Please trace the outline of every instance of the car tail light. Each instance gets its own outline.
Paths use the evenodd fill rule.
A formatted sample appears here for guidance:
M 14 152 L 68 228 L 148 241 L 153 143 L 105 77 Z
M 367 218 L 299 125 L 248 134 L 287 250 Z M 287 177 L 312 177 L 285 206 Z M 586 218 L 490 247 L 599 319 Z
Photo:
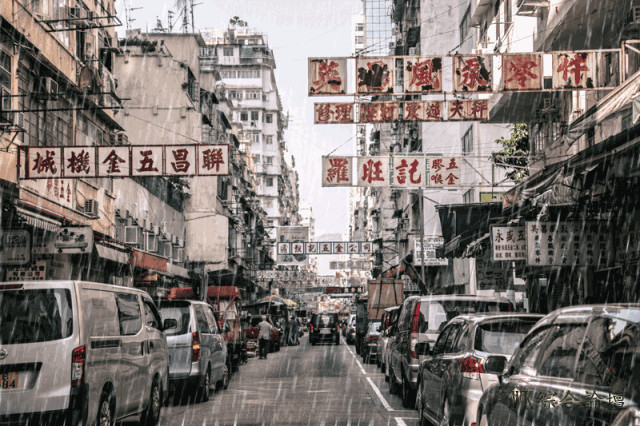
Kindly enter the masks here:
M 377 341 L 379 340 L 379 336 L 369 336 L 367 339 L 368 342 L 372 342 Z
M 411 332 L 409 353 L 411 358 L 416 359 L 420 358 L 415 351 L 415 347 L 418 341 L 419 326 L 420 318 L 420 302 L 417 302 L 415 308 L 411 322 Z
M 81 385 L 83 381 L 84 373 L 84 368 L 86 360 L 86 354 L 85 345 L 75 348 L 72 352 L 71 384 L 72 387 L 77 387 Z
M 9 290 L 22 289 L 24 286 L 21 284 L 6 284 L 4 285 L 0 285 L 0 290 Z
M 200 338 L 198 332 L 193 332 L 192 335 L 192 362 L 196 362 L 200 360 L 201 353 Z
M 350 332 L 351 334 L 355 334 L 355 329 L 351 329 Z
M 310 330 L 312 333 L 314 329 L 313 325 L 310 325 Z
M 336 327 L 339 331 L 340 328 L 339 323 L 338 325 L 337 323 Z
M 464 358 L 459 361 L 460 365 L 460 371 L 463 373 L 484 373 L 480 360 L 472 356 Z

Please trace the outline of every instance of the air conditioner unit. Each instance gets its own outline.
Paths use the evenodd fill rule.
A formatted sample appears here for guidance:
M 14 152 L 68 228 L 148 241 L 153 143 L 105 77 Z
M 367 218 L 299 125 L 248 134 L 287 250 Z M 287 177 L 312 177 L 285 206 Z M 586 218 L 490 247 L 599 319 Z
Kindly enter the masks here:
M 543 107 L 544 109 L 553 108 L 555 107 L 555 103 L 553 99 L 549 98 L 545 98 L 544 100 L 543 98 Z
M 173 247 L 171 243 L 166 242 L 164 243 L 163 244 L 163 256 L 168 258 L 172 258 L 173 256 Z
M 113 145 L 128 145 L 129 141 L 128 142 L 128 137 L 126 133 L 113 133 L 109 134 L 109 140 L 112 146 Z
M 84 203 L 84 212 L 89 215 L 94 216 L 98 216 L 98 201 L 96 200 L 90 199 L 86 199 Z
M 184 239 L 180 238 L 178 238 L 178 246 L 182 248 L 183 246 L 184 248 Z
M 160 233 L 160 229 L 159 225 L 152 225 L 152 229 L 154 234 L 159 235 Z
M 149 252 L 154 252 L 154 253 L 158 251 L 158 240 L 156 235 L 150 232 L 146 232 L 145 235 L 145 250 Z
M 140 244 L 139 237 L 138 227 L 136 226 L 126 226 L 124 229 L 124 242 L 127 244 L 138 245 Z
M 48 96 L 54 96 L 59 94 L 59 90 L 57 81 L 50 77 L 42 77 L 40 80 L 40 90 L 41 94 Z
M 408 54 L 411 55 L 416 55 L 416 49 L 417 51 L 416 47 L 410 47 L 408 50 Z
M 175 249 L 173 258 L 174 262 L 183 262 L 184 260 L 184 249 L 182 248 L 179 248 Z

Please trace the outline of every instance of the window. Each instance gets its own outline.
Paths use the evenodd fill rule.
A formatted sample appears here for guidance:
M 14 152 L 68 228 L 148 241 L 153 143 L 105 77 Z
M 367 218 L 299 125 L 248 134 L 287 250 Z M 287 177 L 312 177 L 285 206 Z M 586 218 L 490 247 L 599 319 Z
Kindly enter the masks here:
M 152 302 L 143 298 L 143 304 L 145 312 L 145 321 L 148 326 L 156 329 L 161 330 L 161 325 L 162 323 L 159 315 L 155 307 Z
M 542 349 L 545 338 L 549 335 L 551 328 L 548 327 L 543 329 L 539 329 L 531 335 L 527 336 L 514 355 L 509 370 L 509 374 L 516 374 L 534 376 L 536 375 L 535 362 Z
M 585 334 L 586 328 L 586 324 L 570 324 L 555 327 L 551 336 L 545 344 L 545 349 L 542 353 L 539 365 L 538 373 L 543 376 L 566 378 L 571 378 L 576 359 L 580 345 Z
M 240 113 L 240 121 L 246 122 L 247 120 L 248 122 L 248 112 L 244 111 Z
M 234 55 L 234 49 L 232 48 L 223 48 L 223 56 L 225 56 L 229 57 Z
M 204 310 L 207 321 L 209 323 L 210 331 L 213 334 L 218 334 L 218 328 L 213 311 L 210 307 L 205 307 Z
M 356 27 L 355 31 L 360 32 L 362 32 L 364 29 L 364 24 L 360 23 L 358 23 L 357 25 L 356 23 Z
M 120 334 L 124 336 L 137 334 L 140 330 L 142 325 L 140 308 L 137 295 L 136 294 L 118 293 L 116 295 L 116 300 L 118 311 L 118 318 L 120 330 Z
M 473 149 L 473 124 L 465 133 L 462 139 L 462 150 L 464 154 L 470 153 Z
M 265 159 L 267 165 L 272 165 L 273 163 L 273 156 L 266 156 Z
M 434 356 L 443 352 L 446 340 L 447 340 L 449 332 L 451 329 L 451 327 L 447 328 L 445 328 L 439 336 L 436 342 L 435 343 L 433 350 L 433 354 Z
M 44 342 L 66 338 L 73 333 L 73 315 L 70 291 L 65 289 L 38 289 L 36 290 L 18 290 L 0 291 L 0 321 L 3 325 L 0 329 L 0 345 L 6 345 Z
M 221 76 L 224 80 L 226 78 L 230 79 L 234 79 L 237 78 L 237 74 L 235 70 L 228 70 L 224 71 L 221 71 Z
M 463 196 L 463 203 L 473 203 L 474 201 L 474 191 L 472 188 L 464 193 Z
M 0 50 L 0 111 L 7 111 L 11 110 L 11 56 L 2 50 Z M 4 116 L 5 120 L 10 120 L 10 117 Z
M 250 139 L 252 143 L 259 143 L 260 141 L 260 133 L 256 132 L 254 133 L 250 133 Z
M 267 177 L 266 180 L 266 186 L 269 187 L 273 187 L 273 183 L 274 183 L 273 177 Z
M 261 158 L 260 154 L 255 154 L 253 157 L 254 163 L 260 163 L 261 159 Z
M 238 100 L 242 100 L 242 93 L 241 91 L 233 90 L 229 90 L 228 93 L 228 98 L 232 100 L 234 99 Z
M 206 318 L 204 310 L 202 305 L 192 305 L 195 312 L 197 325 L 198 329 L 201 333 L 209 333 L 210 331 L 209 325 Z
M 454 324 L 450 327 L 451 329 L 448 334 L 447 339 L 444 344 L 443 353 L 450 353 L 454 352 L 455 345 L 461 326 L 460 324 Z
M 248 90 L 246 91 L 245 92 L 245 99 L 250 100 L 260 100 L 262 96 L 260 90 Z
M 251 111 L 251 121 L 255 121 L 255 122 L 259 121 L 259 111 Z
M 273 144 L 273 136 L 271 135 L 268 135 L 264 136 L 265 143 L 266 145 L 270 145 Z
M 637 347 L 640 336 L 640 328 L 637 322 L 637 315 L 627 315 L 619 313 L 630 322 L 620 318 L 597 317 L 592 321 L 586 333 L 576 369 L 576 380 L 581 383 L 587 383 L 598 386 L 607 386 L 611 394 L 618 394 L 627 395 L 631 394 L 640 374 L 640 364 L 637 357 Z
M 516 319 L 498 320 L 490 321 L 480 324 L 476 329 L 474 341 L 474 346 L 476 350 L 484 352 L 506 354 L 510 354 L 514 353 L 524 337 L 535 324 L 537 320 Z
M 460 27 L 460 44 L 464 43 L 468 35 L 469 26 L 470 6 L 466 11 L 461 22 Z
M 273 114 L 266 114 L 265 117 L 266 123 L 272 123 L 273 121 Z

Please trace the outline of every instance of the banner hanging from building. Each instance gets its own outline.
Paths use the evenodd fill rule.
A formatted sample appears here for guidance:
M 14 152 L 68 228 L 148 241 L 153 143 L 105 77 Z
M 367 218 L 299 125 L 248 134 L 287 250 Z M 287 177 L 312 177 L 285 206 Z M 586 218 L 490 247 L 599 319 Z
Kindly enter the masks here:
M 428 188 L 445 187 L 465 187 L 464 182 L 470 182 L 476 173 L 471 167 L 467 167 L 463 157 L 452 157 L 424 155 L 416 155 L 414 156 L 396 156 L 322 157 L 322 186 L 365 187 L 424 187 Z M 353 168 L 355 163 L 355 178 Z
M 348 261 L 330 261 L 330 269 L 333 270 L 351 269 L 352 270 L 371 270 L 373 266 L 372 261 L 358 260 L 352 260 Z
M 37 147 L 24 146 L 18 147 L 26 154 L 20 156 L 24 163 L 18 162 L 18 171 L 21 179 L 43 179 L 115 177 L 200 176 L 230 175 L 230 146 L 223 144 L 215 145 L 174 145 L 152 146 L 145 145 L 105 146 Z
M 276 243 L 277 256 L 306 255 L 317 255 L 340 255 L 363 254 L 371 254 L 373 250 L 372 248 L 373 242 L 307 242 L 303 241 L 289 242 L 285 241 Z
M 309 238 L 309 228 L 304 226 L 281 226 L 277 228 L 277 256 L 276 263 L 279 265 L 308 265 L 309 261 L 309 257 L 305 252 L 305 243 Z
M 399 95 L 422 94 L 426 95 L 451 94 L 475 94 L 509 92 L 581 90 L 597 89 L 608 90 L 609 78 L 601 69 L 604 64 L 615 62 L 621 53 L 621 49 L 601 49 L 597 50 L 484 54 L 480 55 L 467 54 L 390 56 L 380 57 L 365 57 L 309 58 L 309 96 L 332 95 L 344 95 L 349 96 L 391 94 Z M 355 87 L 348 88 L 346 84 L 350 66 L 355 74 Z M 443 70 L 451 70 L 451 79 L 443 77 Z M 402 75 L 402 81 L 395 82 L 398 75 Z M 549 78 L 551 84 L 544 84 L 545 78 Z
M 489 119 L 489 107 L 488 100 L 477 99 L 475 100 L 431 101 L 402 101 L 347 103 L 315 103 L 314 108 L 314 124 L 337 124 L 403 122 L 457 121 L 485 121 Z M 356 121 L 356 110 L 358 119 Z
M 442 237 L 425 236 L 424 239 L 425 246 L 424 251 L 424 262 L 422 256 L 423 252 L 422 248 L 421 239 L 417 237 L 414 242 L 414 260 L 412 264 L 422 266 L 448 266 L 448 258 L 437 258 L 437 249 L 443 249 L 444 245 L 444 238 Z

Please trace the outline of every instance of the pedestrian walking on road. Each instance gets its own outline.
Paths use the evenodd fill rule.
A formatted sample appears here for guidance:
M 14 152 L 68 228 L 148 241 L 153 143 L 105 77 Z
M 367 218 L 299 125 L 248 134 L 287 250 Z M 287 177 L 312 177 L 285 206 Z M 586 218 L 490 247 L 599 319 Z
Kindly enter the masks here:
M 266 320 L 266 316 L 262 316 L 262 321 L 258 324 L 259 332 L 259 343 L 260 359 L 267 359 L 267 355 L 269 351 L 269 346 L 271 335 L 273 328 L 271 324 Z
M 290 324 L 289 318 L 284 316 L 283 321 L 283 345 L 286 346 L 289 344 Z
M 297 318 L 293 315 L 289 324 L 289 344 L 292 345 L 299 345 L 299 324 Z

